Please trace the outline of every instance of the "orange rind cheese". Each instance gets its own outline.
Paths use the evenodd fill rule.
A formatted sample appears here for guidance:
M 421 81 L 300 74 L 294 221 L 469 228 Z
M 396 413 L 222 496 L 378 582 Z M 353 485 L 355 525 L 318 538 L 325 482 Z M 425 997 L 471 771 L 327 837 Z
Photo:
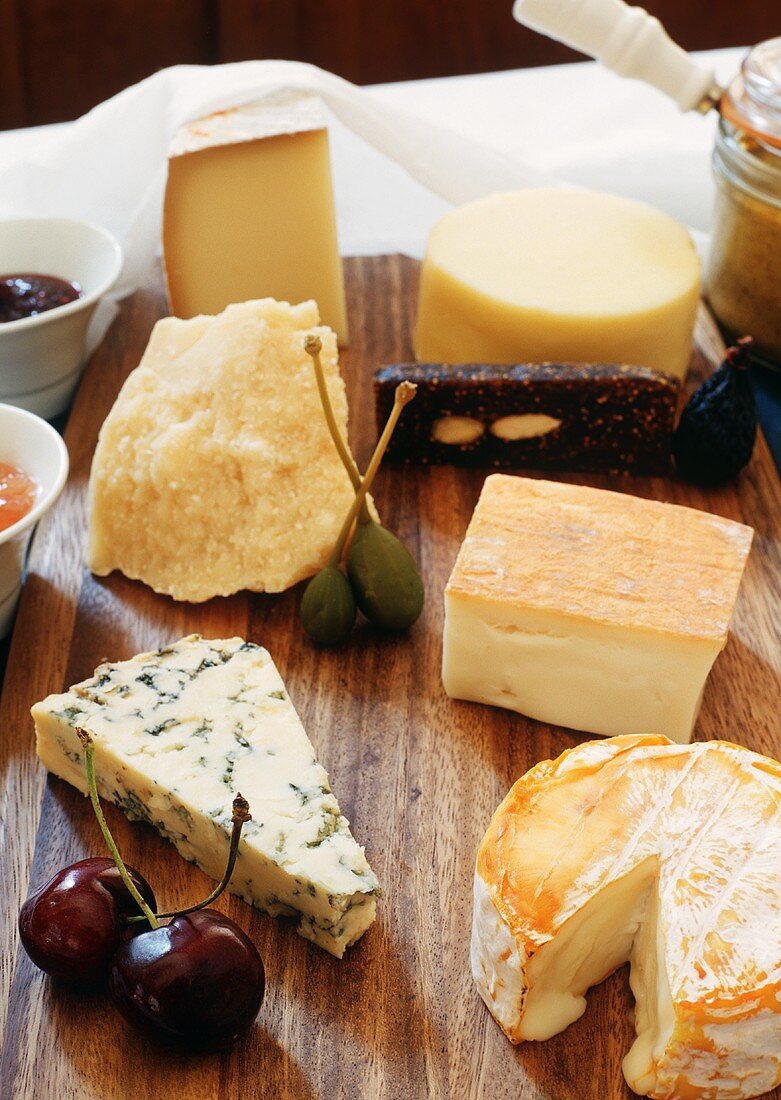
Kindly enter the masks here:
M 635 1007 L 637 1037 L 622 1066 L 631 1089 L 659 1100 L 739 1100 L 760 1095 L 781 1083 L 781 764 L 726 741 L 679 746 L 660 736 L 623 736 L 577 746 L 553 761 L 541 762 L 518 781 L 497 810 L 480 847 L 476 866 L 471 968 L 482 997 L 512 1042 L 551 1037 L 584 1013 L 586 991 L 628 960 Z
M 690 739 L 708 672 L 727 640 L 728 627 L 753 534 L 751 528 L 708 512 L 588 487 L 503 475 L 488 476 L 445 591 L 443 685 L 452 697 L 507 707 L 542 721 L 608 736 L 629 733 L 659 733 L 682 742 Z

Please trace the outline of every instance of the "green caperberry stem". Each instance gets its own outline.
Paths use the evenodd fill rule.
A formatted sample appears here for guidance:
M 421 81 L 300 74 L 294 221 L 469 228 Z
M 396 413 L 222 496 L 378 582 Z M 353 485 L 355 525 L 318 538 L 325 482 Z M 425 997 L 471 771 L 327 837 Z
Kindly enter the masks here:
M 77 727 L 76 732 L 83 745 L 85 754 L 85 767 L 90 797 L 96 817 L 106 844 L 113 858 L 123 882 L 144 915 L 134 919 L 147 921 L 152 929 L 159 927 L 157 918 L 140 893 L 133 882 L 121 857 L 103 814 L 98 795 L 94 764 L 94 746 L 91 735 L 82 728 Z
M 328 565 L 338 567 L 347 540 L 373 481 L 402 410 L 415 396 L 417 386 L 405 380 L 396 387 L 394 404 L 351 507 L 348 512 L 328 561 Z
M 347 447 L 335 418 L 320 357 L 320 353 L 322 349 L 322 341 L 316 334 L 311 333 L 306 336 L 304 348 L 307 354 L 312 357 L 319 394 L 329 431 L 335 446 L 356 493 L 360 490 L 361 482 L 360 473 Z M 362 519 L 368 522 L 371 518 L 364 499 L 361 510 Z
M 228 862 L 222 879 L 210 894 L 202 901 L 192 906 L 171 912 L 159 913 L 157 918 L 165 918 L 188 914 L 204 908 L 216 900 L 227 887 L 232 876 L 238 852 L 239 842 L 243 825 L 252 819 L 249 809 L 249 804 L 239 792 L 233 802 L 232 829 Z

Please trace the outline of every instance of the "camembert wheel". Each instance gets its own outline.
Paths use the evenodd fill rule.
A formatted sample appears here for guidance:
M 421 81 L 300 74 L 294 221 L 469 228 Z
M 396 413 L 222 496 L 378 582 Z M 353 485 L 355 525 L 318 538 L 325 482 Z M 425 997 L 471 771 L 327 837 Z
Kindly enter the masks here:
M 724 741 L 679 746 L 657 736 L 624 736 L 583 744 L 535 767 L 516 783 L 495 814 L 477 855 L 471 968 L 482 997 L 509 1038 L 515 1043 L 556 1035 L 584 1013 L 586 991 L 628 960 L 636 1007 L 637 1039 L 622 1063 L 627 1081 L 637 1093 L 663 1099 L 740 1100 L 762 1094 L 781 1082 L 781 764 Z

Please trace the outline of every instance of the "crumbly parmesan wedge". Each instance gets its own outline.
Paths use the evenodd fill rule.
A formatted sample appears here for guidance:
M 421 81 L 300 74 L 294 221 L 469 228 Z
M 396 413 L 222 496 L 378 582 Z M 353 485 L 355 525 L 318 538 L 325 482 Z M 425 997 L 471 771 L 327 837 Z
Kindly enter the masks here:
M 167 317 L 156 324 L 141 362 L 127 380 L 101 430 L 91 472 L 88 565 L 101 576 L 117 569 L 176 599 L 197 602 L 243 590 L 280 592 L 317 571 L 326 561 L 354 492 L 327 429 L 310 357 L 303 351 L 306 334 L 314 333 L 322 339 L 322 361 L 335 416 L 343 437 L 347 438 L 347 401 L 337 363 L 336 336 L 320 324 L 314 301 L 295 305 L 265 299 L 228 306 L 222 314 L 182 320 Z
M 373 923 L 379 886 L 362 849 L 352 836 L 273 661 L 265 649 L 240 639 L 207 641 L 194 634 L 162 650 L 98 668 L 94 677 L 59 695 L 53 695 L 33 707 L 39 757 L 48 769 L 87 794 L 82 748 L 75 729 L 81 726 L 93 736 L 99 794 L 119 806 L 131 819 L 149 822 L 174 843 L 180 853 L 216 880 L 222 876 L 229 846 L 232 800 L 238 791 L 250 802 L 253 820 L 244 827 L 230 890 L 270 914 L 296 916 L 300 934 L 338 957 Z

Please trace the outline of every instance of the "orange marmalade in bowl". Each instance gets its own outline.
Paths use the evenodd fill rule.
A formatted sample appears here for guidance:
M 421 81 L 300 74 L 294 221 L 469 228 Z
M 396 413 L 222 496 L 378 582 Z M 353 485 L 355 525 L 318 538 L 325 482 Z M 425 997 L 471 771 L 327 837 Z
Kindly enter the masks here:
M 0 532 L 6 530 L 29 513 L 36 501 L 39 489 L 37 480 L 18 467 L 6 462 L 0 462 Z

